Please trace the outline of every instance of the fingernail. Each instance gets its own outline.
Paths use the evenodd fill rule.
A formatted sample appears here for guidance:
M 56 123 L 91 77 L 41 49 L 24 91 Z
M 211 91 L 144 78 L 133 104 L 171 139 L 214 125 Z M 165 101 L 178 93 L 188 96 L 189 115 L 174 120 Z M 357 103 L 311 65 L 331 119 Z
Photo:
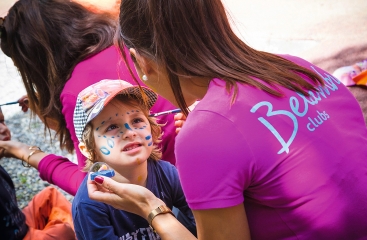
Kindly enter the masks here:
M 102 184 L 104 180 L 104 178 L 99 176 L 96 176 L 94 179 L 94 181 L 98 183 L 98 184 Z

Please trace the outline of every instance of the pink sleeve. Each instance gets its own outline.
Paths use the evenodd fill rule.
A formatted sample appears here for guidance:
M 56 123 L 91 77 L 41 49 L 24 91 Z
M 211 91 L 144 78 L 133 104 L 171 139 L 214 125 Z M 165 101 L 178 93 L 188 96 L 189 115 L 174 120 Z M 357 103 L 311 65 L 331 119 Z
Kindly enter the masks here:
M 49 154 L 40 161 L 38 168 L 40 175 L 41 179 L 50 183 L 56 185 L 65 191 L 74 196 L 78 189 L 80 184 L 83 180 L 87 173 L 79 171 L 77 165 L 72 162 L 68 159 L 63 157 L 52 154 Z
M 252 153 L 249 149 L 243 136 L 236 128 L 230 120 L 216 113 L 205 111 L 194 111 L 190 113 L 184 127 L 177 136 L 175 150 L 177 162 L 177 166 L 182 186 L 190 208 L 195 209 L 202 209 L 223 208 L 238 205 L 244 201 L 244 191 L 250 185 L 254 170 L 254 165 Z

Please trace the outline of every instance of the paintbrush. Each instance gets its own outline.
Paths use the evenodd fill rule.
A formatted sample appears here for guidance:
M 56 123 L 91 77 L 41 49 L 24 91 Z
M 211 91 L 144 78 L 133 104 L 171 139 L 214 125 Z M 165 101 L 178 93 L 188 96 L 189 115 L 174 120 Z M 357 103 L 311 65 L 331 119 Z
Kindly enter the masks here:
M 9 105 L 17 104 L 20 102 L 16 101 L 13 101 L 15 102 L 10 102 L 2 104 L 0 104 L 0 106 Z
M 164 115 L 173 114 L 181 112 L 181 109 L 172 109 L 174 110 L 170 110 L 156 113 L 150 114 L 149 117 L 155 117 Z

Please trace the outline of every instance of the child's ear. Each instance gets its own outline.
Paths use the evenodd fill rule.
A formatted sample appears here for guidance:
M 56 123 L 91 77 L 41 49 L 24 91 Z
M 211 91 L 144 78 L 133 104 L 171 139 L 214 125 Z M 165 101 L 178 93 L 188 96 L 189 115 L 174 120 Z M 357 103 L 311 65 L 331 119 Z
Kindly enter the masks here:
M 91 155 L 89 151 L 88 151 L 86 146 L 84 142 L 80 142 L 78 146 L 80 151 L 86 158 L 91 159 Z

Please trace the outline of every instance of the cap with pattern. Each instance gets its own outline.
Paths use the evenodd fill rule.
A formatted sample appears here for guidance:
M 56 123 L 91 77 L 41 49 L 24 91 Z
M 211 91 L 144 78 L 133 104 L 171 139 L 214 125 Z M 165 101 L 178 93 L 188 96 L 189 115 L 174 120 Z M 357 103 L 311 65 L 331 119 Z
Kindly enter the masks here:
M 122 80 L 108 80 L 106 79 L 89 86 L 83 90 L 78 94 L 76 105 L 74 112 L 74 118 L 73 118 L 76 135 L 79 141 L 81 141 L 83 132 L 87 123 L 94 119 L 102 110 L 116 95 L 120 94 L 124 94 L 135 95 L 137 98 L 142 99 L 144 98 L 139 87 Z M 149 109 L 153 106 L 157 99 L 157 94 L 150 89 L 145 87 L 141 87 L 146 97 L 146 103 Z

